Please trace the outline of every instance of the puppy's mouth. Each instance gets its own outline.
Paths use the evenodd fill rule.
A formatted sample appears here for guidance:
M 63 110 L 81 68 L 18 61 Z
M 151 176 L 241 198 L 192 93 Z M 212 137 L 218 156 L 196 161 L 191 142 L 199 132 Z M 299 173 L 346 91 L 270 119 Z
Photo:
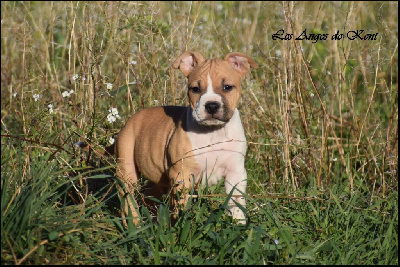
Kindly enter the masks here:
M 200 120 L 196 120 L 198 124 L 205 126 L 221 126 L 227 123 L 229 120 L 217 118 L 212 117 L 210 118 Z
M 206 126 L 222 126 L 226 124 L 230 119 L 231 118 L 230 113 L 227 109 L 223 108 L 221 110 L 217 112 L 212 114 L 208 113 L 204 110 L 202 111 L 196 108 L 193 112 L 193 116 L 195 120 L 199 125 Z

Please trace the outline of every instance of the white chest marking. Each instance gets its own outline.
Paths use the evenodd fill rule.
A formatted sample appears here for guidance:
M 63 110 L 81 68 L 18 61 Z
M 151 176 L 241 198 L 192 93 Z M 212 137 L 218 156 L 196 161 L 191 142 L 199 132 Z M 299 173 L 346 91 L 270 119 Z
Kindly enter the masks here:
M 236 108 L 234 114 L 230 121 L 225 124 L 225 126 L 215 131 L 206 133 L 199 131 L 192 131 L 189 129 L 193 128 L 193 118 L 189 116 L 188 119 L 189 137 L 192 145 L 194 157 L 200 168 L 200 173 L 196 174 L 196 184 L 201 178 L 203 186 L 207 181 L 208 185 L 215 185 L 220 179 L 225 177 L 231 173 L 241 173 L 244 169 L 244 161 L 247 148 L 245 136 L 239 115 L 239 112 Z

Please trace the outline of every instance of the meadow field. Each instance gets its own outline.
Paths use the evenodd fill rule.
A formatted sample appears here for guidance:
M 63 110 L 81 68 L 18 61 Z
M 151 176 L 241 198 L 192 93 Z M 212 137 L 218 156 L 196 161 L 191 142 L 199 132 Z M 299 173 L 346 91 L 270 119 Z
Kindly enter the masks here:
M 1 1 L 1 264 L 309 264 L 398 264 L 398 2 L 268 2 L 236 1 L 220 2 L 19 2 Z M 131 115 L 143 108 L 162 105 L 188 105 L 186 78 L 171 66 L 174 59 L 186 50 L 199 51 L 206 58 L 216 57 L 223 58 L 230 52 L 241 52 L 253 58 L 259 64 L 242 81 L 243 94 L 238 107 L 248 142 L 246 159 L 247 181 L 247 224 L 237 225 L 226 210 L 229 197 L 224 193 L 223 184 L 199 190 L 197 198 L 191 200 L 175 225 L 169 223 L 168 198 L 161 200 L 156 221 L 145 207 L 140 209 L 142 219 L 139 226 L 122 224 L 114 157 L 101 158 L 92 151 L 80 151 L 74 144 L 82 140 L 96 149 L 108 145 Z

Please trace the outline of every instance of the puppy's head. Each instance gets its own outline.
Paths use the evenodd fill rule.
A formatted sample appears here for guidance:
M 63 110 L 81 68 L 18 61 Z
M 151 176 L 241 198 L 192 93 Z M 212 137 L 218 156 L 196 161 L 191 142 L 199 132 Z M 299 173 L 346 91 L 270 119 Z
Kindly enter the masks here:
M 204 60 L 204 57 L 198 52 L 187 51 L 178 57 L 173 64 L 173 68 L 180 69 L 188 80 L 188 96 L 191 107 L 193 111 L 193 116 L 197 123 L 204 126 L 215 126 L 222 125 L 229 121 L 232 116 L 240 98 L 241 90 L 241 79 L 250 69 L 250 67 L 256 68 L 257 64 L 253 59 L 241 53 L 231 53 L 226 56 L 224 60 L 218 59 L 210 59 Z

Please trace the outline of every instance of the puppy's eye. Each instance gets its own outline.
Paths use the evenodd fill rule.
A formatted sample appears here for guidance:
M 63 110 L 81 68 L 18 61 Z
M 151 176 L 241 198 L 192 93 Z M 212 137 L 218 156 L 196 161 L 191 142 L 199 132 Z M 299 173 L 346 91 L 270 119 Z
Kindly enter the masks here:
M 189 89 L 194 93 L 200 93 L 201 91 L 202 90 L 198 87 L 190 87 Z
M 223 88 L 223 90 L 228 92 L 232 90 L 233 88 L 233 86 L 231 85 L 224 85 Z

